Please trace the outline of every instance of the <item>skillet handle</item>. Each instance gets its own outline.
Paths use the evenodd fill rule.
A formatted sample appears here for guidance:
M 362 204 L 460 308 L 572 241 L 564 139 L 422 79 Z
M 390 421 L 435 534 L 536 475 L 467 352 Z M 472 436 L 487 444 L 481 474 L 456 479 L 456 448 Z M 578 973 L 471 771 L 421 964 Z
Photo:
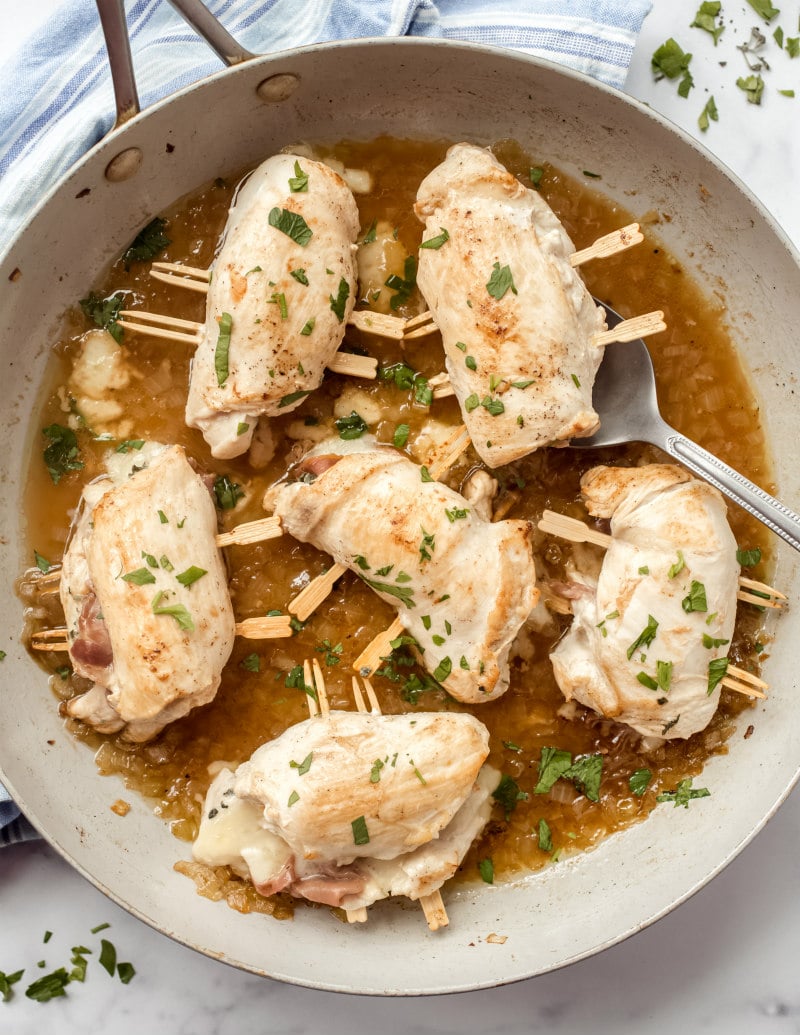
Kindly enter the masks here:
M 123 0 L 95 0 L 107 49 L 115 97 L 116 117 L 113 129 L 117 129 L 141 111 L 136 84 Z M 258 57 L 250 51 L 239 45 L 199 0 L 169 0 L 170 4 L 186 22 L 203 38 L 226 65 L 231 66 Z
M 115 98 L 116 112 L 116 120 L 112 128 L 116 129 L 139 113 L 140 106 L 133 67 L 130 43 L 124 9 L 124 0 L 95 0 L 107 49 Z
M 250 60 L 257 56 L 240 45 L 236 41 L 199 0 L 169 0 L 170 4 L 187 23 L 203 38 L 226 65 L 231 66 Z

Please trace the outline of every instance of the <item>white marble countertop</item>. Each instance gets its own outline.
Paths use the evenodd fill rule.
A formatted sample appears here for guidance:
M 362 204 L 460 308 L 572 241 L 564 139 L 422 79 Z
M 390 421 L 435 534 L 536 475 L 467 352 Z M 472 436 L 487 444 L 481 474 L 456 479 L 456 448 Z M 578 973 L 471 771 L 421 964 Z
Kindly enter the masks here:
M 626 1035 L 665 1035 L 679 1030 L 712 1035 L 782 1035 L 800 1031 L 800 991 L 796 963 L 800 950 L 800 792 L 795 792 L 762 834 L 716 880 L 668 917 L 625 943 L 567 969 L 504 988 L 441 998 L 402 1000 L 351 997 L 288 986 L 238 972 L 196 954 L 149 929 L 104 898 L 45 845 L 37 843 L 0 850 L 0 969 L 26 968 L 26 981 L 43 957 L 54 967 L 67 961 L 71 945 L 98 943 L 88 929 L 107 921 L 120 958 L 132 961 L 138 973 L 126 988 L 94 964 L 84 985 L 71 984 L 68 997 L 39 1006 L 18 993 L 12 1003 L 0 1005 L 0 1029 L 18 1035 L 48 1030 L 63 1035 L 100 1030 L 129 1035 L 145 1030 L 196 1035 L 232 1035 L 256 1030 L 264 1034 L 404 1030 L 419 1033 L 516 1033 L 545 1029 L 552 1035 L 594 1030 Z M 627 83 L 627 90 L 699 138 L 751 188 L 800 246 L 800 202 L 792 173 L 800 168 L 800 61 L 778 51 L 769 31 L 745 2 L 722 3 L 727 29 L 716 50 L 710 36 L 690 27 L 699 0 L 655 0 L 653 12 L 646 19 Z M 651 52 L 671 34 L 693 55 L 692 70 L 696 86 L 686 101 L 677 95 L 675 82 L 654 82 L 650 68 Z M 750 105 L 734 82 L 748 72 L 737 48 L 759 23 L 770 41 L 765 53 L 771 65 L 762 106 Z M 0 60 L 49 12 L 55 0 L 40 0 L 26 8 L 12 0 L 0 0 Z M 696 119 L 711 92 L 715 97 L 720 119 L 701 135 Z M 789 37 L 798 30 L 798 3 L 794 0 L 777 19 Z M 797 99 L 781 97 L 778 89 L 796 89 Z M 44 930 L 53 931 L 52 941 L 42 945 Z

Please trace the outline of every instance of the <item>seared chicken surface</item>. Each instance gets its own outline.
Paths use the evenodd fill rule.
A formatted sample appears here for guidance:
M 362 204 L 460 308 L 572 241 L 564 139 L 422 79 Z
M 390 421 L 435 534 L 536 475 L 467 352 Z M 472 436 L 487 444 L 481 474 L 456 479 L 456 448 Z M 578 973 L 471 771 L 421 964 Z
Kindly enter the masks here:
M 420 713 L 390 716 L 334 711 L 328 717 L 307 719 L 260 748 L 234 772 L 222 770 L 209 790 L 193 855 L 208 865 L 229 865 L 266 895 L 282 890 L 315 901 L 352 909 L 392 894 L 418 898 L 437 889 L 455 870 L 487 820 L 500 774 L 482 764 L 488 754 L 488 731 L 468 714 Z
M 611 519 L 612 544 L 604 556 L 599 577 L 574 572 L 572 627 L 551 655 L 556 680 L 565 695 L 648 736 L 685 739 L 706 726 L 717 708 L 720 688 L 713 686 L 717 659 L 724 659 L 733 633 L 739 573 L 735 540 L 727 522 L 725 501 L 715 489 L 673 465 L 653 465 L 631 469 L 598 467 L 584 474 L 581 489 L 590 515 Z
M 175 446 L 133 460 L 133 473 L 122 481 L 107 477 L 89 484 L 64 557 L 60 591 L 68 631 L 70 656 L 76 673 L 95 681 L 89 692 L 66 703 L 66 712 L 105 733 L 124 729 L 124 738 L 134 741 L 149 740 L 167 724 L 214 697 L 233 645 L 234 623 L 223 560 L 214 540 L 217 529 L 216 511 L 205 483 L 190 465 L 182 448 Z
M 269 491 L 266 502 L 280 518 L 284 530 L 301 541 L 311 543 L 359 576 L 398 612 L 401 622 L 423 650 L 423 664 L 455 699 L 476 704 L 499 697 L 509 685 L 508 652 L 513 640 L 538 600 L 531 546 L 531 524 L 526 521 L 487 522 L 454 490 L 424 477 L 424 470 L 393 449 L 379 446 L 366 435 L 353 443 L 331 438 L 317 446 L 292 472 L 301 479 Z
M 537 191 L 527 189 L 486 150 L 464 143 L 450 147 L 446 159 L 421 182 L 414 211 L 426 227 L 416 279 L 442 335 L 447 370 L 475 449 L 491 468 L 507 464 L 544 445 L 563 444 L 571 438 L 590 435 L 598 428 L 598 417 L 592 406 L 592 387 L 603 349 L 593 344 L 593 336 L 605 328 L 605 312 L 595 304 L 568 257 L 576 250 L 560 222 Z M 443 230 L 450 236 L 437 247 L 424 247 L 425 242 L 443 236 Z
M 186 423 L 201 430 L 215 458 L 231 458 L 247 451 L 259 417 L 289 412 L 320 384 L 326 367 L 338 350 L 356 297 L 357 278 L 355 252 L 360 219 L 353 195 L 340 176 L 325 165 L 307 158 L 280 154 L 269 159 L 254 171 L 237 195 L 227 226 L 223 246 L 213 266 L 203 336 L 193 359 L 186 410 Z

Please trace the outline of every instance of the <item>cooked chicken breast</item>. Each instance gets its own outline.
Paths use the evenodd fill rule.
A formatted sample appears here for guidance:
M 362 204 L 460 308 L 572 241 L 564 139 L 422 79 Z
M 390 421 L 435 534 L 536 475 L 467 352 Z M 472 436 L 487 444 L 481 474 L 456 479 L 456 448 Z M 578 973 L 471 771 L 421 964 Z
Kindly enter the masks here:
M 189 463 L 182 447 L 174 446 L 142 458 L 128 479 L 117 483 L 109 476 L 88 485 L 84 493 L 81 510 L 64 557 L 60 590 L 69 635 L 71 660 L 77 673 L 95 681 L 91 691 L 67 703 L 66 712 L 107 733 L 124 728 L 126 740 L 147 741 L 169 723 L 213 698 L 234 642 L 234 621 L 223 560 L 214 540 L 217 529 L 216 511 L 207 487 Z
M 725 501 L 715 489 L 673 465 L 654 465 L 638 468 L 595 467 L 582 478 L 582 490 L 590 515 L 611 519 L 612 544 L 605 555 L 599 577 L 574 573 L 573 625 L 551 655 L 556 679 L 563 694 L 650 737 L 685 738 L 707 726 L 719 702 L 719 688 L 712 690 L 716 660 L 725 658 L 734 627 L 739 572 L 735 540 L 727 522 Z
M 454 490 L 424 477 L 424 470 L 395 450 L 378 446 L 366 435 L 353 443 L 332 438 L 316 447 L 293 472 L 303 480 L 281 485 L 268 495 L 285 531 L 303 542 L 309 542 L 358 575 L 397 611 L 402 623 L 423 650 L 424 665 L 456 700 L 474 703 L 495 699 L 507 690 L 509 681 L 508 656 L 511 643 L 538 600 L 531 546 L 532 527 L 528 521 L 487 522 Z
M 333 711 L 328 718 L 308 719 L 262 747 L 234 773 L 225 768 L 210 786 L 192 855 L 209 866 L 228 865 L 266 896 L 286 889 L 296 897 L 347 908 L 358 908 L 394 894 L 416 899 L 435 891 L 453 874 L 488 819 L 500 774 L 482 763 L 488 753 L 488 733 L 478 721 L 466 714 L 438 713 L 386 716 Z
M 186 410 L 186 423 L 201 430 L 215 457 L 231 458 L 247 451 L 259 417 L 288 412 L 320 384 L 326 367 L 337 351 L 356 298 L 357 276 L 355 255 L 359 218 L 353 194 L 341 178 L 323 163 L 282 153 L 267 160 L 253 172 L 237 195 L 227 226 L 222 249 L 213 265 L 203 336 L 193 359 Z
M 603 353 L 592 338 L 605 328 L 605 313 L 594 302 L 568 258 L 576 250 L 560 222 L 538 192 L 526 188 L 486 150 L 464 143 L 450 147 L 446 159 L 421 182 L 414 211 L 426 227 L 420 252 L 417 281 L 442 335 L 447 369 L 475 449 L 491 468 L 517 460 L 543 445 L 562 444 L 574 437 L 591 435 L 600 423 L 591 401 L 593 381 Z M 424 242 L 442 236 L 445 230 L 450 237 L 438 247 L 424 247 Z

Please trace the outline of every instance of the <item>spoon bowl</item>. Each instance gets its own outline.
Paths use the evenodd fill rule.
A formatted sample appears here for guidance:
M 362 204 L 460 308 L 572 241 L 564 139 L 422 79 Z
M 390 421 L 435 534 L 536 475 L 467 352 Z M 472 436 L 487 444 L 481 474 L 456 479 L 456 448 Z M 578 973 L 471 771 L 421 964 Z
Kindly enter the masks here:
M 591 437 L 571 439 L 570 447 L 588 449 L 631 442 L 646 442 L 657 446 L 740 505 L 800 552 L 800 516 L 713 455 L 668 425 L 660 415 L 653 364 L 645 342 L 641 338 L 608 346 L 596 377 L 593 392 L 593 404 L 600 417 L 600 429 Z M 613 327 L 623 319 L 620 315 L 604 304 L 609 327 Z

